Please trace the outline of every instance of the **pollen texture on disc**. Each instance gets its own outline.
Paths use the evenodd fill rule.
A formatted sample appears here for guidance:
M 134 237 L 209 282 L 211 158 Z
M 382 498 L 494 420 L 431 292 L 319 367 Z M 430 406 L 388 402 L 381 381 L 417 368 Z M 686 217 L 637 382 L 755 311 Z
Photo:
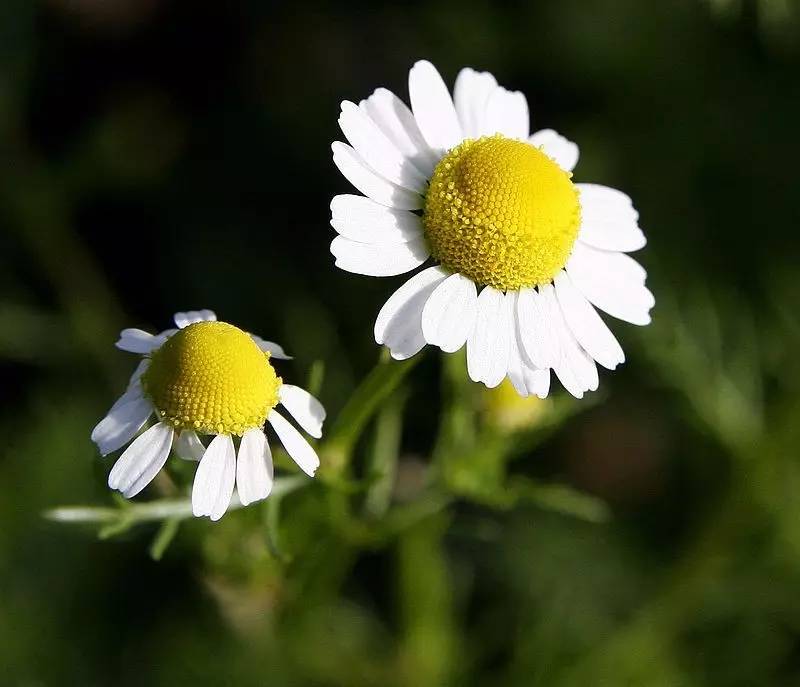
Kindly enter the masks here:
M 269 355 L 261 351 L 249 335 L 235 326 L 222 322 L 198 322 L 178 331 L 153 353 L 150 365 L 142 377 L 143 391 L 153 402 L 162 420 L 170 423 L 178 429 L 191 429 L 203 434 L 226 434 L 241 435 L 248 429 L 263 426 L 268 412 L 278 403 L 278 393 L 281 383 L 269 361 Z
M 446 269 L 463 274 L 478 284 L 488 285 L 504 291 L 548 283 L 566 263 L 577 235 L 580 222 L 580 208 L 577 191 L 568 174 L 541 151 L 526 142 L 510 139 L 499 134 L 474 140 L 466 140 L 448 152 L 434 169 L 424 207 L 423 226 L 432 254 Z

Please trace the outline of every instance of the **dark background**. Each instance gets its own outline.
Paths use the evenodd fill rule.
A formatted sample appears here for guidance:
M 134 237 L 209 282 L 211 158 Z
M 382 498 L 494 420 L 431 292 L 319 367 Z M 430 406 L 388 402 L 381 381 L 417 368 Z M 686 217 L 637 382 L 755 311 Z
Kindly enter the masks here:
M 8 685 L 437 685 L 800 686 L 800 407 L 797 160 L 800 155 L 800 7 L 791 0 L 736 0 L 363 3 L 180 2 L 176 0 L 2 0 L 0 12 L 0 680 Z M 210 307 L 229 321 L 282 343 L 296 358 L 282 372 L 302 381 L 316 359 L 327 362 L 322 397 L 332 417 L 379 355 L 371 336 L 375 313 L 401 280 L 353 276 L 332 267 L 328 205 L 333 194 L 351 191 L 329 159 L 341 99 L 359 100 L 381 85 L 407 99 L 407 70 L 421 57 L 433 61 L 451 86 L 462 65 L 490 70 L 503 85 L 527 93 L 535 128 L 554 127 L 582 147 L 576 179 L 623 188 L 635 201 L 650 243 L 641 254 L 657 303 L 650 328 L 614 323 L 630 361 L 614 374 L 601 373 L 601 391 L 586 402 L 531 405 L 501 473 L 575 488 L 607 502 L 611 517 L 589 522 L 535 499 L 505 502 L 502 482 L 491 495 L 450 480 L 456 502 L 398 536 L 366 547 L 343 541 L 326 520 L 322 488 L 282 505 L 280 533 L 290 555 L 284 560 L 264 546 L 259 507 L 228 515 L 220 524 L 188 522 L 159 563 L 146 553 L 155 528 L 144 526 L 100 542 L 93 528 L 60 525 L 41 518 L 42 511 L 64 503 L 111 504 L 102 462 L 88 434 L 121 390 L 133 364 L 112 345 L 122 326 L 164 329 L 175 310 Z M 426 466 L 447 386 L 442 354 L 429 352 L 410 378 L 400 477 Z M 517 407 L 503 395 L 477 401 L 476 421 L 492 426 L 494 408 Z

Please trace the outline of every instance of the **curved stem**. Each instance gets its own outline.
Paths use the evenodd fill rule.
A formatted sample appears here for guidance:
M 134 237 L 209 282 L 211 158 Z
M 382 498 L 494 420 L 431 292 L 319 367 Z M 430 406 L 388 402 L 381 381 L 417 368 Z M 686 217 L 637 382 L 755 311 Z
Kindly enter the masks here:
M 419 354 L 408 360 L 398 361 L 391 359 L 385 350 L 375 367 L 358 386 L 339 414 L 321 448 L 324 458 L 324 470 L 330 474 L 341 475 L 347 467 L 354 447 L 366 426 L 381 405 L 397 388 L 402 381 L 421 358 Z

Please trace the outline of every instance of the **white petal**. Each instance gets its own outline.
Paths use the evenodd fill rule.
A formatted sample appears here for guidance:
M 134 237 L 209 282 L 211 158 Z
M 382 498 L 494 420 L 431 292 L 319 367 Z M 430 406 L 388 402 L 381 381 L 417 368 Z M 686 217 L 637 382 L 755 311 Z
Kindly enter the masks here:
M 555 287 L 557 298 L 567 325 L 578 342 L 589 355 L 606 368 L 613 370 L 620 363 L 624 362 L 625 358 L 623 351 L 617 340 L 592 306 L 573 285 L 566 272 L 562 270 L 555 276 Z
M 346 144 L 337 141 L 332 144 L 333 161 L 348 181 L 365 195 L 388 207 L 410 210 L 422 208 L 424 203 L 423 198 L 418 194 L 397 186 L 376 173 L 363 161 L 353 148 Z
M 463 346 L 474 325 L 477 308 L 477 296 L 475 284 L 469 279 L 460 274 L 453 274 L 438 285 L 428 299 L 423 309 L 421 322 L 423 335 L 427 343 L 438 346 L 445 352 L 455 352 Z
M 522 140 L 527 139 L 529 132 L 529 112 L 526 97 L 520 92 L 511 92 L 502 87 L 498 86 L 490 94 L 487 101 L 485 119 L 482 132 L 486 135 L 498 133 L 508 137 Z
M 138 385 L 140 385 L 140 381 L 142 376 L 149 366 L 150 360 L 149 358 L 143 358 L 139 363 L 135 369 L 129 380 L 128 389 L 129 390 Z
M 273 463 L 271 453 L 264 432 L 260 429 L 250 429 L 243 435 L 240 446 L 236 463 L 236 486 L 240 501 L 244 506 L 267 497 L 271 491 L 273 484 Z
M 459 119 L 462 126 L 463 134 L 466 138 L 477 138 L 482 135 L 484 127 L 487 103 L 489 96 L 497 87 L 497 83 L 494 77 L 488 72 L 477 72 L 470 68 L 463 68 L 456 79 L 454 90 L 454 102 Z
M 550 369 L 532 369 L 526 367 L 524 371 L 527 387 L 531 393 L 542 399 L 548 396 L 550 385 Z
M 587 199 L 599 203 L 611 203 L 624 205 L 633 208 L 632 199 L 622 191 L 614 188 L 592 183 L 578 183 L 576 185 L 583 199 Z
M 639 262 L 630 256 L 620 252 L 603 250 L 584 244 L 578 243 L 572 253 L 578 253 L 580 259 L 587 260 L 591 262 L 595 268 L 606 273 L 617 275 L 626 282 L 641 283 L 645 282 L 647 275 L 646 271 Z
M 508 315 L 512 328 L 509 345 L 508 377 L 518 394 L 524 398 L 534 394 L 541 398 L 546 398 L 549 390 L 549 383 L 550 377 L 549 368 L 539 369 L 530 366 L 528 359 L 523 351 L 516 312 L 517 292 L 509 292 L 506 297 Z
M 563 354 L 562 347 L 563 335 L 559 328 L 559 322 L 564 324 L 563 330 L 568 333 L 556 295 L 554 285 L 551 283 L 538 286 L 539 299 L 544 317 L 547 335 L 552 345 L 551 354 L 556 362 L 562 358 Z M 555 367 L 555 364 L 548 366 Z
M 566 270 L 572 282 L 584 296 L 595 306 L 614 317 L 639 325 L 647 325 L 650 321 L 649 311 L 653 306 L 655 301 L 651 293 L 644 285 L 644 270 L 630 257 L 622 253 L 597 250 L 576 241 L 572 255 L 566 264 Z
M 476 382 L 482 382 L 489 388 L 495 388 L 503 379 L 507 371 L 511 336 L 513 332 L 505 295 L 492 287 L 485 287 L 477 298 L 477 312 L 474 327 L 467 341 L 467 367 L 470 378 Z
M 388 208 L 364 196 L 352 195 L 336 195 L 331 202 L 331 226 L 341 235 L 356 242 L 375 244 L 405 243 L 422 237 L 422 222 L 420 216 L 408 211 Z
M 206 450 L 206 448 L 201 441 L 196 432 L 189 430 L 183 430 L 178 436 L 174 444 L 174 450 L 177 456 L 184 460 L 197 462 L 201 460 Z
M 129 328 L 121 331 L 119 340 L 115 344 L 117 348 L 129 352 L 141 354 L 147 354 L 158 348 L 163 342 L 162 338 L 136 328 Z
M 510 337 L 507 375 L 510 381 L 519 395 L 523 397 L 528 397 L 531 393 L 527 386 L 524 374 L 525 361 L 522 350 L 522 345 L 519 334 L 516 313 L 516 308 L 517 292 L 508 292 L 506 302 L 513 328 L 512 336 Z
M 109 475 L 108 484 L 110 488 L 119 490 L 127 498 L 131 498 L 144 489 L 161 469 L 168 458 L 174 434 L 173 428 L 165 423 L 158 423 L 136 438 L 115 463 Z
M 326 416 L 326 411 L 320 402 L 307 391 L 294 385 L 282 384 L 279 391 L 280 402 L 304 430 L 313 437 L 319 439 L 322 435 L 322 426 Z
M 342 132 L 361 158 L 375 171 L 386 179 L 406 189 L 422 194 L 427 188 L 426 178 L 384 134 L 378 126 L 353 102 L 345 101 L 341 105 L 339 124 Z
M 552 129 L 544 129 L 536 132 L 528 139 L 531 145 L 542 150 L 545 154 L 558 164 L 564 171 L 571 172 L 577 164 L 579 157 L 579 150 L 577 144 L 569 140 Z
M 527 393 L 522 395 L 527 397 L 534 395 L 541 399 L 547 398 L 550 387 L 550 368 L 541 369 L 532 368 L 523 363 L 521 371 L 525 387 Z
M 265 340 L 258 336 L 250 333 L 250 336 L 256 344 L 262 351 L 270 353 L 272 358 L 283 360 L 291 360 L 292 356 L 287 355 L 284 350 L 279 344 Z
M 202 458 L 196 472 L 192 490 L 192 511 L 196 517 L 209 516 L 212 521 L 219 520 L 226 511 L 230 503 L 233 492 L 236 474 L 236 458 L 234 445 L 231 436 L 226 434 L 222 434 L 214 437 Z
M 320 464 L 318 456 L 313 448 L 299 432 L 282 416 L 273 409 L 267 419 L 275 431 L 288 454 L 305 473 L 313 477 L 316 470 Z
M 597 389 L 599 381 L 596 365 L 589 355 L 581 348 L 569 330 L 560 310 L 557 306 L 553 316 L 553 324 L 559 339 L 560 357 L 559 361 L 553 368 L 557 376 L 566 389 L 577 398 L 582 398 L 585 391 L 589 390 L 593 391 Z
M 405 273 L 414 269 L 426 261 L 430 254 L 426 243 L 423 237 L 406 243 L 394 244 L 381 244 L 375 245 L 356 242 L 338 235 L 332 242 L 330 248 L 331 252 L 336 258 L 335 265 L 346 271 L 371 276 L 390 276 Z
M 374 328 L 375 339 L 377 343 L 386 345 L 390 350 L 392 357 L 398 360 L 410 358 L 422 349 L 426 343 L 422 331 L 422 312 L 426 302 L 433 291 L 449 274 L 438 265 L 423 270 L 403 284 L 386 302 L 377 317 Z
M 119 398 L 107 414 L 95 427 L 90 437 L 96 444 L 101 454 L 105 456 L 126 444 L 141 428 L 153 412 L 153 407 L 150 401 L 142 395 L 141 387 L 135 385 Z
M 179 329 L 182 329 L 191 324 L 206 321 L 217 321 L 217 316 L 212 310 L 204 309 L 204 310 L 180 312 L 174 314 L 174 322 Z
M 367 113 L 383 132 L 396 146 L 426 177 L 430 177 L 440 156 L 432 151 L 422 135 L 411 110 L 393 93 L 385 89 L 379 88 L 368 98 L 359 105 Z
M 419 61 L 411 69 L 409 75 L 409 92 L 412 109 L 421 133 L 432 150 L 443 152 L 460 143 L 463 138 L 461 128 L 451 96 L 442 78 L 434 66 L 429 61 Z
M 525 288 L 519 290 L 516 296 L 516 312 L 521 349 L 527 356 L 535 368 L 542 368 L 552 367 L 559 359 L 558 338 L 553 328 L 545 298 L 533 288 Z
M 581 214 L 580 241 L 600 249 L 613 251 L 630 252 L 638 250 L 646 244 L 646 239 L 638 224 L 638 213 L 626 195 L 611 188 L 592 184 L 577 184 L 580 196 Z

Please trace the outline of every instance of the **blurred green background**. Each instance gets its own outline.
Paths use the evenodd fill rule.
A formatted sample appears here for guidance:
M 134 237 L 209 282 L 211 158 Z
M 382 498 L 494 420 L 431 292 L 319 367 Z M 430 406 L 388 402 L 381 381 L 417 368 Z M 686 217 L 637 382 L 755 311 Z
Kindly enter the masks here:
M 800 314 L 797 160 L 800 156 L 800 6 L 791 0 L 561 0 L 557 2 L 292 3 L 155 0 L 4 0 L 0 5 L 0 585 L 0 685 L 360 685 L 697 686 L 800 686 Z M 280 342 L 296 357 L 278 372 L 302 384 L 317 360 L 326 361 L 322 399 L 333 418 L 378 357 L 371 327 L 379 307 L 404 278 L 374 279 L 339 272 L 328 252 L 330 197 L 350 189 L 329 161 L 340 99 L 358 100 L 382 85 L 406 98 L 407 70 L 417 58 L 432 59 L 451 85 L 461 65 L 491 70 L 504 85 L 527 93 L 536 128 L 554 127 L 582 146 L 576 178 L 623 188 L 635 201 L 650 243 L 640 255 L 658 302 L 650 328 L 614 323 L 630 361 L 614 374 L 601 373 L 601 390 L 578 404 L 556 390 L 553 401 L 520 403 L 467 382 L 463 360 L 429 351 L 385 405 L 353 455 L 352 488 L 337 490 L 318 482 L 220 521 L 184 521 L 159 562 L 149 554 L 157 524 L 136 526 L 100 541 L 96 527 L 61 525 L 42 518 L 43 511 L 64 504 L 114 505 L 104 481 L 111 462 L 99 459 L 88 433 L 124 387 L 134 361 L 112 345 L 124 325 L 163 330 L 175 310 L 210 307 L 224 319 Z M 171 466 L 176 483 L 188 485 L 191 473 Z M 397 474 L 374 474 L 384 458 Z

